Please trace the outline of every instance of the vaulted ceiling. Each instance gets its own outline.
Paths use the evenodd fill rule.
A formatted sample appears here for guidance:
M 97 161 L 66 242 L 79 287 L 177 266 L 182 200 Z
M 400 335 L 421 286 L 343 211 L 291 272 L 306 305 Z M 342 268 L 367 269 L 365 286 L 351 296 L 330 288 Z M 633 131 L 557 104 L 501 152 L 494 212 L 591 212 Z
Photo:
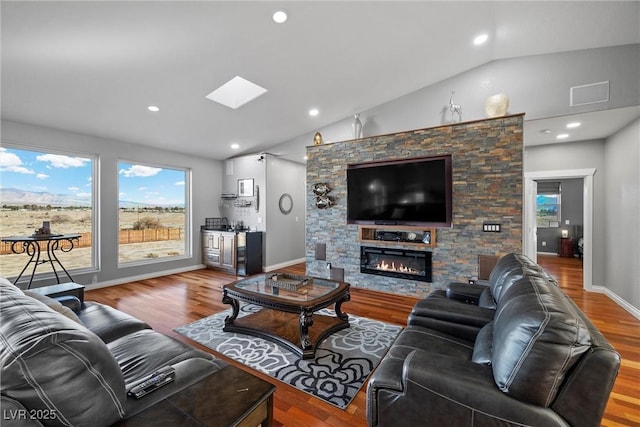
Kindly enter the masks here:
M 297 1 L 143 1 L 1 1 L 2 70 L 2 118 L 100 136 L 217 159 L 259 151 L 494 60 L 530 55 L 638 43 L 639 2 L 557 2 Z M 205 99 L 207 94 L 237 75 L 268 89 L 264 95 L 235 110 Z M 287 23 L 274 24 L 271 14 L 279 8 L 288 11 Z M 485 45 L 473 46 L 472 39 L 483 32 L 490 37 Z M 307 115 L 311 107 L 320 110 L 317 117 Z M 160 110 L 154 113 L 146 108 L 155 104 Z

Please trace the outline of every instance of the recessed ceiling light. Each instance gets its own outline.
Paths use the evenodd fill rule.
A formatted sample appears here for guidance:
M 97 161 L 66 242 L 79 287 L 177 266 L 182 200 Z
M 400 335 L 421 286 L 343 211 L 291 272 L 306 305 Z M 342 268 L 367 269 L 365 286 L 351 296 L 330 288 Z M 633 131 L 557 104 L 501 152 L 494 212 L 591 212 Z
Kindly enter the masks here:
M 281 24 L 287 21 L 288 17 L 287 12 L 283 10 L 279 10 L 275 12 L 274 12 L 272 16 L 273 21 L 276 23 Z
M 567 139 L 569 136 L 570 135 L 565 133 L 563 134 L 558 134 L 556 137 L 556 139 Z
M 239 144 L 235 143 L 232 143 L 230 147 L 235 150 L 240 148 Z
M 205 97 L 206 98 L 226 106 L 233 109 L 236 109 L 255 99 L 268 91 L 266 89 L 239 76 L 237 76 L 232 79 L 215 90 Z
M 313 117 L 318 116 L 319 112 L 320 111 L 316 108 L 311 108 L 313 109 L 310 109 L 308 114 Z
M 486 34 L 483 34 L 476 36 L 473 41 L 474 45 L 476 45 L 476 46 L 484 44 L 488 39 L 488 35 Z
M 579 127 L 582 124 L 579 122 L 571 122 L 573 123 L 568 123 L 566 126 L 566 128 L 570 129 Z
M 148 110 L 152 112 L 159 112 L 160 108 L 154 105 L 151 105 L 147 107 Z

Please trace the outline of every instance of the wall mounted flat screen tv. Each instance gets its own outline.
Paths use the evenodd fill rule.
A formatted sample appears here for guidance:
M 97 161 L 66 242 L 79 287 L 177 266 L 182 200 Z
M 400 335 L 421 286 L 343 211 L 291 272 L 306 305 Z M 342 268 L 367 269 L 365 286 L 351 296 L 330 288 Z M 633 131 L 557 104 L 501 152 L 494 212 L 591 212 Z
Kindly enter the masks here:
M 452 222 L 452 163 L 450 155 L 347 165 L 347 219 L 349 224 L 363 224 L 412 225 L 436 227 L 450 227 Z

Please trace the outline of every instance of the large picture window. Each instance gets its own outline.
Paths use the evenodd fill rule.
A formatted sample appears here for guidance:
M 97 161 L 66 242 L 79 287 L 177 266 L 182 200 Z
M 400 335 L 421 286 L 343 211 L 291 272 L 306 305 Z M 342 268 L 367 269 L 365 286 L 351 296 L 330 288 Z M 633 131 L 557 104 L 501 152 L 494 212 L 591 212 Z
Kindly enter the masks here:
M 96 181 L 95 176 L 96 158 L 89 155 L 20 149 L 6 146 L 0 148 L 0 216 L 0 237 L 30 236 L 48 222 L 51 234 L 81 234 L 71 251 L 57 251 L 56 254 L 65 268 L 70 272 L 81 269 L 96 269 L 95 242 L 95 213 L 97 209 L 94 198 Z M 16 277 L 25 269 L 21 281 L 35 271 L 36 277 L 54 273 L 49 262 L 37 263 L 37 270 L 32 270 L 36 263 L 27 264 L 30 258 L 27 253 L 16 254 L 12 253 L 10 243 L 3 242 L 0 248 L 0 275 L 11 278 Z
M 189 243 L 189 217 L 188 213 L 189 201 L 189 170 L 120 161 L 118 165 L 119 201 L 119 263 L 142 263 L 172 257 L 183 257 L 190 256 Z

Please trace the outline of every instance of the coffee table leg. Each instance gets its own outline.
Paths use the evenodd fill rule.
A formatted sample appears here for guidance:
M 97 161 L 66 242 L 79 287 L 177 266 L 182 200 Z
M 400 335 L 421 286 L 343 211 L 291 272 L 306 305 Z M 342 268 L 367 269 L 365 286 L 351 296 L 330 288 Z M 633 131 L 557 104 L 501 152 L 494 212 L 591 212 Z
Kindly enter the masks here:
M 348 316 L 345 312 L 344 314 L 341 310 L 341 307 L 342 303 L 350 300 L 350 295 L 349 291 L 347 291 L 342 299 L 336 302 L 335 304 L 335 308 L 336 316 L 340 319 L 344 321 L 348 321 Z
M 301 347 L 304 352 L 312 349 L 312 344 L 309 338 L 309 327 L 313 325 L 313 314 L 311 310 L 305 309 L 301 313 L 299 318 L 300 328 L 300 333 Z
M 240 309 L 239 301 L 235 299 L 228 296 L 225 291 L 224 296 L 223 294 L 222 302 L 225 304 L 229 304 L 232 306 L 233 310 L 231 316 L 227 316 L 225 319 L 225 325 L 230 324 L 232 324 L 237 317 L 239 313 L 239 307 Z

